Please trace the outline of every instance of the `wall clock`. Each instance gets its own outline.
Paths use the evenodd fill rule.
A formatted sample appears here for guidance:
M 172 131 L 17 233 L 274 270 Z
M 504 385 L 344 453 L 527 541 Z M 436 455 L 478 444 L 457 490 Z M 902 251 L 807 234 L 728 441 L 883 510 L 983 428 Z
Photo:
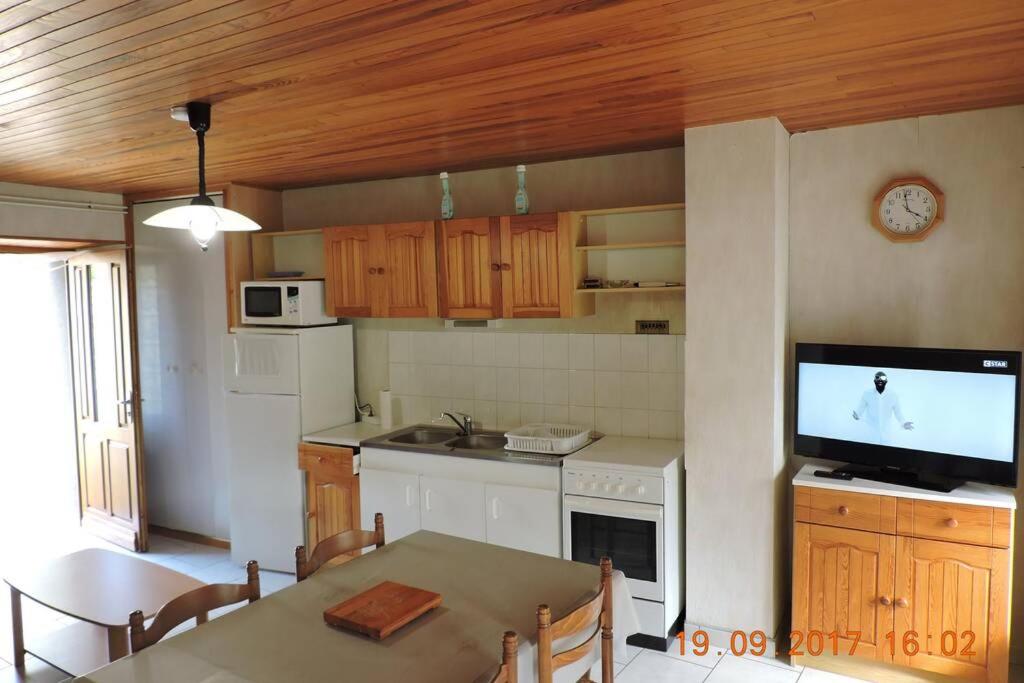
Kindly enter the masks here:
M 875 227 L 890 240 L 896 242 L 919 241 L 924 239 L 932 229 L 942 222 L 944 211 L 944 195 L 932 182 L 922 177 L 894 179 L 882 188 L 875 198 L 872 221 Z

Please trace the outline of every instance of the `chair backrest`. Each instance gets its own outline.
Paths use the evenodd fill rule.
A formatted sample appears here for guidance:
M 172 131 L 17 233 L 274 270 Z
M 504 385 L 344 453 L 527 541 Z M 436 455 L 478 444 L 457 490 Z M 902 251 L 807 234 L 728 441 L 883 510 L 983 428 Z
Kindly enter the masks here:
M 379 548 L 385 545 L 385 536 L 384 521 L 382 513 L 376 513 L 374 518 L 375 526 L 374 531 L 350 530 L 339 533 L 325 539 L 315 546 L 311 555 L 307 558 L 306 549 L 304 545 L 297 546 L 295 551 L 296 563 L 296 582 L 301 582 L 319 570 L 324 564 L 341 555 L 373 545 Z
M 156 643 L 174 628 L 190 619 L 195 618 L 197 625 L 207 622 L 209 611 L 247 600 L 250 604 L 260 599 L 260 590 L 259 569 L 256 560 L 247 563 L 247 582 L 243 584 L 211 584 L 190 591 L 170 601 L 158 610 L 150 626 L 146 629 L 144 614 L 140 611 L 133 612 L 129 617 L 131 649 L 134 654 Z
M 518 683 L 517 665 L 518 661 L 518 635 L 513 631 L 509 631 L 504 634 L 502 642 L 503 648 L 502 663 L 497 673 L 490 683 Z
M 601 576 L 597 596 L 552 624 L 550 608 L 545 604 L 538 607 L 538 683 L 552 683 L 555 671 L 580 660 L 592 653 L 600 635 L 601 645 L 602 683 L 613 683 L 614 668 L 612 642 L 612 562 L 607 556 L 600 559 Z M 553 642 L 589 631 L 592 627 L 592 632 L 586 640 L 573 648 L 557 653 L 552 652 Z

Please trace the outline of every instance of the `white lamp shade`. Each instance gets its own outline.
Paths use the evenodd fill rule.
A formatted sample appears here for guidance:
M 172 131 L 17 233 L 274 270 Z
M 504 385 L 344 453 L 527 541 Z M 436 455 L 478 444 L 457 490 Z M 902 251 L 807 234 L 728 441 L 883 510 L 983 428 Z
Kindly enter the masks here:
M 179 206 L 162 211 L 143 221 L 146 226 L 189 230 L 197 234 L 211 234 L 220 231 L 258 231 L 262 228 L 256 223 L 240 213 L 225 208 L 214 206 L 189 204 L 191 205 Z

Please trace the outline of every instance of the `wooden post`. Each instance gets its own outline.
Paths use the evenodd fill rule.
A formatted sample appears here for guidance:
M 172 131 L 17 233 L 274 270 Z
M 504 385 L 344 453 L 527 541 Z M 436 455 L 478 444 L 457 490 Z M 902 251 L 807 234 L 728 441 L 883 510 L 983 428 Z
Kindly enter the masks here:
M 11 615 L 12 619 L 13 653 L 15 667 L 19 669 L 23 670 L 25 666 L 25 656 L 21 599 L 21 593 L 12 586 L 10 590 Z
M 249 590 L 249 604 L 258 600 L 261 598 L 260 588 L 259 567 L 257 561 L 252 560 L 247 563 L 247 579 Z
M 141 611 L 137 610 L 130 614 L 129 621 L 131 648 L 133 653 L 141 651 L 146 645 L 145 637 L 144 616 Z
M 537 612 L 538 622 L 538 675 L 539 683 L 552 683 L 553 677 L 552 644 L 552 638 L 550 630 L 551 622 L 551 612 L 548 605 L 540 605 Z
M 601 616 L 602 644 L 601 658 L 602 662 L 602 683 L 613 683 L 614 668 L 612 630 L 613 609 L 612 592 L 612 560 L 608 557 L 602 557 L 600 561 L 602 587 L 603 591 L 603 607 Z
M 516 632 L 509 631 L 504 634 L 503 641 L 503 664 L 506 666 L 508 683 L 518 683 L 518 669 L 517 665 L 518 653 L 518 638 Z
M 383 513 L 375 513 L 374 519 L 375 525 L 376 547 L 378 549 L 385 545 L 385 534 Z
M 307 576 L 306 563 L 307 565 L 307 553 L 304 545 L 300 545 L 295 548 L 296 570 L 296 581 L 299 582 L 303 581 Z

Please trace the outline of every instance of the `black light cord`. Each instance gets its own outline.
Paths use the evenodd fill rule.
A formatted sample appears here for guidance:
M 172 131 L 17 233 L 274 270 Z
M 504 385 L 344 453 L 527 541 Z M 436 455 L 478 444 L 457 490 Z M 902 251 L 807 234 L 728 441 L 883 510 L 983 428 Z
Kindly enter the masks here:
M 206 197 L 205 159 L 205 131 L 201 129 L 196 131 L 198 146 L 198 159 L 199 197 Z

